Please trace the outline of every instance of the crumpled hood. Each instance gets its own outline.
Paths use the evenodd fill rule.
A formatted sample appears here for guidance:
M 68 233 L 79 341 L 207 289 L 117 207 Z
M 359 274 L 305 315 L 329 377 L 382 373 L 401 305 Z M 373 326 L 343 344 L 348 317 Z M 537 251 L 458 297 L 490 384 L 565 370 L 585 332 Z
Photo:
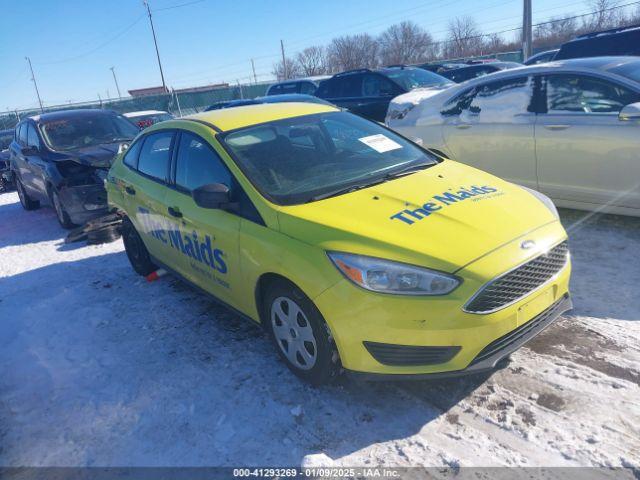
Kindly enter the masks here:
M 116 155 L 118 153 L 121 142 L 104 144 L 81 148 L 64 152 L 64 154 L 57 160 L 70 160 L 90 167 L 99 168 L 109 168 L 113 159 Z
M 343 251 L 385 258 L 423 266 L 449 272 L 453 272 L 505 244 L 557 219 L 538 199 L 520 187 L 468 166 L 448 160 L 426 170 L 344 195 L 306 204 L 282 208 L 279 213 L 280 230 L 285 234 L 329 251 Z

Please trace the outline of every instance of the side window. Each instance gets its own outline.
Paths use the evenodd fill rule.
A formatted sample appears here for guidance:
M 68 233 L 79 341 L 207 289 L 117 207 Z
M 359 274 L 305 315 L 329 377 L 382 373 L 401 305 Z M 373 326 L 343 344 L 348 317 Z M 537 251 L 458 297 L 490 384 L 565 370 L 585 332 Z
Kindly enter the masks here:
M 338 79 L 339 86 L 339 90 L 338 97 L 360 97 L 362 94 L 362 75 L 359 75 L 347 75 Z
M 289 83 L 287 84 L 282 84 L 279 93 L 284 94 L 293 94 L 297 93 L 297 83 Z
M 28 138 L 27 133 L 28 127 L 28 123 L 23 123 L 20 128 L 19 133 L 19 142 L 22 146 L 26 146 L 28 143 Z
M 144 139 L 140 139 L 129 147 L 129 148 L 124 155 L 123 162 L 126 165 L 134 169 L 138 169 L 138 159 L 139 155 Z
M 533 93 L 533 81 L 531 77 L 521 77 L 513 79 L 509 79 L 491 82 L 477 87 L 477 93 L 471 101 L 467 109 L 463 110 L 461 116 L 475 116 L 480 115 L 482 121 L 489 122 L 493 121 L 500 122 L 510 118 L 516 115 L 528 112 L 531 108 Z
M 268 95 L 274 95 L 281 94 L 282 92 L 282 86 L 278 84 L 277 84 L 275 85 L 274 85 L 269 88 Z
M 144 140 L 138 159 L 138 169 L 140 172 L 162 181 L 166 181 L 167 179 L 171 150 L 171 143 L 173 136 L 173 132 L 159 132 L 148 135 Z
M 340 93 L 341 83 L 340 79 L 336 78 L 331 78 L 333 79 L 326 80 L 321 83 L 316 92 L 316 95 L 321 98 L 338 98 L 342 95 Z
M 362 95 L 366 97 L 373 97 L 389 95 L 395 91 L 393 82 L 381 75 L 371 74 L 364 75 L 362 83 Z
M 547 112 L 552 113 L 574 112 L 591 113 L 618 113 L 626 105 L 640 100 L 640 95 L 626 88 L 602 79 L 582 75 L 568 74 L 548 76 L 546 80 L 547 104 Z
M 316 92 L 316 87 L 313 83 L 309 82 L 300 82 L 300 92 L 298 93 L 312 95 Z
M 40 141 L 37 133 L 34 126 L 30 124 L 28 125 L 27 136 L 27 145 L 30 147 L 40 148 Z
M 194 135 L 183 131 L 180 139 L 176 161 L 176 166 L 175 179 L 176 185 L 185 189 L 191 191 L 201 186 L 212 183 L 222 183 L 230 187 L 231 185 L 231 175 L 217 154 L 205 141 Z

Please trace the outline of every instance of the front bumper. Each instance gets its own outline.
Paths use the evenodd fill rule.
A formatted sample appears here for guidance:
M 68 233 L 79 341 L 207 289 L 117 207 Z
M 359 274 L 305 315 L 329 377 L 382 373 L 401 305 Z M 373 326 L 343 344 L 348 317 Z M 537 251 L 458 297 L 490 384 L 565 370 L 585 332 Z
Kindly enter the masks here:
M 98 184 L 91 185 L 85 185 L 61 188 L 59 193 L 60 199 L 72 222 L 77 225 L 83 225 L 88 221 L 104 215 L 108 212 L 107 195 L 104 185 Z
M 526 234 L 525 238 L 534 240 L 539 247 L 538 251 L 523 250 L 520 245 L 523 238 L 516 239 L 478 259 L 457 272 L 464 282 L 449 295 L 438 297 L 425 297 L 378 294 L 358 288 L 345 278 L 313 299 L 331 329 L 344 368 L 353 372 L 391 375 L 399 379 L 403 376 L 445 374 L 454 376 L 493 368 L 500 359 L 508 355 L 572 306 L 569 298 L 570 260 L 552 278 L 538 288 L 504 308 L 485 314 L 465 312 L 463 307 L 476 292 L 490 280 L 539 255 L 545 250 L 563 241 L 567 237 L 558 221 Z M 550 312 L 542 324 L 487 355 L 484 350 L 506 336 L 519 332 L 546 311 Z
M 573 308 L 569 294 L 565 294 L 562 298 L 528 322 L 509 333 L 497 339 L 483 349 L 475 358 L 468 367 L 461 370 L 423 374 L 389 374 L 360 372 L 347 370 L 347 374 L 366 380 L 415 380 L 451 378 L 484 373 L 495 369 L 500 362 L 544 330 L 554 322 L 559 316 Z

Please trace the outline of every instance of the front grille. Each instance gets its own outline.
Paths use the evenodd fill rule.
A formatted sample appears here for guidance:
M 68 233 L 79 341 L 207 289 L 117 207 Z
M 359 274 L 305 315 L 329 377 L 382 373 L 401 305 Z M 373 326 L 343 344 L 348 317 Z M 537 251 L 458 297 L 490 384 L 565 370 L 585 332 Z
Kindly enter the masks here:
M 549 251 L 520 266 L 485 285 L 466 305 L 464 310 L 471 313 L 489 313 L 500 309 L 515 302 L 524 297 L 551 279 L 564 267 L 567 262 L 569 252 L 567 242 L 564 241 Z
M 568 294 L 565 295 L 541 313 L 526 323 L 518 327 L 507 334 L 495 340 L 485 347 L 474 359 L 471 363 L 472 365 L 482 361 L 498 352 L 507 348 L 514 343 L 518 342 L 524 337 L 530 334 L 534 336 L 545 328 L 557 318 L 556 311 L 559 305 L 567 300 Z
M 461 346 L 412 346 L 388 344 L 364 341 L 364 345 L 371 355 L 379 362 L 385 365 L 394 366 L 418 366 L 439 364 L 447 362 L 455 356 L 460 350 Z

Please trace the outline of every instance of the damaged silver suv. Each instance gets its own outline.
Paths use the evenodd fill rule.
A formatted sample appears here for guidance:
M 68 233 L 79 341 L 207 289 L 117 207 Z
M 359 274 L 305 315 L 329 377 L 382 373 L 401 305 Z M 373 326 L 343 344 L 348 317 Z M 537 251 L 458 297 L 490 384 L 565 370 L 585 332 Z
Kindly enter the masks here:
M 21 204 L 25 210 L 37 209 L 42 201 L 54 207 L 60 224 L 65 228 L 70 228 L 107 213 L 107 201 L 104 180 L 113 158 L 117 153 L 122 143 L 129 143 L 140 131 L 123 116 L 108 110 L 85 109 L 52 112 L 26 118 L 16 126 L 14 139 L 10 147 L 10 163 Z

